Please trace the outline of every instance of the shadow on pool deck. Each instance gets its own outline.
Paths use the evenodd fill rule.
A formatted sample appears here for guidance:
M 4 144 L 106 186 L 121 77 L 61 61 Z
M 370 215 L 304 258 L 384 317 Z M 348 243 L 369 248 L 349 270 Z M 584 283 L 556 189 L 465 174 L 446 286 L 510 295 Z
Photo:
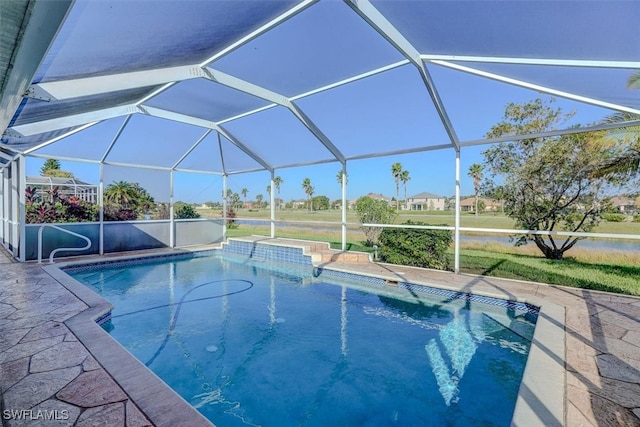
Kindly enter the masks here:
M 13 263 L 9 254 L 0 249 L 0 388 L 4 405 L 2 415 L 5 425 L 56 425 L 53 421 L 37 420 L 26 422 L 17 417 L 45 415 L 58 417 L 57 425 L 93 425 L 126 426 L 161 425 L 211 425 L 92 321 L 105 310 L 105 302 L 83 288 L 65 287 L 57 279 L 56 269 L 47 268 L 51 275 L 38 265 Z M 608 293 L 437 271 L 383 264 L 335 262 L 328 261 L 322 267 L 428 285 L 522 301 L 538 302 L 551 308 L 548 316 L 543 309 L 537 324 L 561 331 L 560 343 L 538 336 L 538 326 L 529 360 L 539 357 L 553 369 L 560 369 L 560 378 L 546 378 L 559 386 L 542 388 L 536 379 L 549 376 L 547 371 L 538 372 L 520 388 L 520 404 L 526 417 L 514 417 L 513 425 L 624 426 L 640 426 L 640 299 Z M 564 401 L 564 414 L 558 414 L 547 401 Z M 277 240 L 299 246 L 301 242 Z

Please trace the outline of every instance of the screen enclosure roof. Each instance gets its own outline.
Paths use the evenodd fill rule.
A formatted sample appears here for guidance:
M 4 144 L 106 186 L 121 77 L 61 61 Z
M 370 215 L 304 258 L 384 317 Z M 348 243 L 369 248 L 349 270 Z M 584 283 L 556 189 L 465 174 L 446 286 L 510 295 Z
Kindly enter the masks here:
M 628 87 L 628 78 L 640 70 L 640 6 L 636 1 L 482 1 L 325 0 L 315 1 L 67 0 L 35 1 L 0 2 L 3 35 L 0 104 L 0 167 L 19 154 L 63 159 L 222 174 L 248 172 L 442 149 L 457 149 L 496 141 L 484 137 L 492 125 L 502 120 L 505 104 L 547 96 L 562 100 L 576 112 L 575 121 L 555 133 L 574 132 L 573 126 L 598 129 L 622 125 L 593 120 L 624 112 L 632 125 L 640 111 L 640 91 Z

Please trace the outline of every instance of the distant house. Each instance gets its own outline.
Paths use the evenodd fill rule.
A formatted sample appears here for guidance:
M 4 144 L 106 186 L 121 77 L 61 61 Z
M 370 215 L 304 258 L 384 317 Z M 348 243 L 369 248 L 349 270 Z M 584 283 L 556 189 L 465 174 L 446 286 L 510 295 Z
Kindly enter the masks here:
M 498 200 L 480 197 L 478 200 L 480 206 L 482 203 L 484 207 L 481 211 L 495 212 L 501 210 L 501 202 Z M 475 197 L 468 197 L 460 200 L 460 211 L 465 212 L 475 212 Z
M 26 186 L 32 188 L 42 195 L 46 194 L 50 191 L 56 190 L 58 194 L 68 197 L 73 196 L 81 200 L 97 204 L 98 186 L 93 184 L 87 183 L 72 177 L 59 177 L 37 176 L 28 176 L 26 179 Z
M 635 213 L 637 209 L 636 210 L 636 206 L 635 199 L 624 196 L 617 196 L 611 198 L 611 202 L 612 206 L 618 209 L 622 213 Z
M 407 210 L 417 211 L 438 210 L 445 210 L 445 197 L 426 192 L 422 192 L 415 195 L 408 197 L 405 202 L 404 209 Z

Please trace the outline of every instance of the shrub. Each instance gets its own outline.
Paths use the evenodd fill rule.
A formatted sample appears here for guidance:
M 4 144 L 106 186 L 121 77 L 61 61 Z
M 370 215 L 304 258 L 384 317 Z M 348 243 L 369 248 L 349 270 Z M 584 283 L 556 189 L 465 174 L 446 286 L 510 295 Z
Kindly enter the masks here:
M 637 214 L 633 216 L 633 222 L 640 222 L 640 214 Z
M 453 241 L 452 232 L 448 230 L 431 230 L 407 228 L 386 228 L 380 235 L 378 240 L 381 246 L 379 255 L 382 261 L 389 263 L 445 270 L 449 268 L 449 261 L 447 255 L 447 250 Z M 425 225 L 424 223 L 408 221 L 406 225 Z
M 376 223 L 378 224 L 393 223 L 397 215 L 396 211 L 388 205 L 387 201 L 379 200 L 375 200 L 367 196 L 362 196 L 356 202 L 355 207 L 361 223 Z M 383 231 L 382 227 L 362 227 L 362 228 L 367 240 L 366 242 L 367 246 L 371 246 L 378 241 L 380 233 Z
M 227 209 L 226 218 L 226 225 L 227 229 L 236 229 L 240 226 L 235 221 L 236 215 L 237 217 L 235 210 L 234 212 L 233 208 L 229 208 Z
M 609 213 L 605 213 L 601 215 L 601 218 L 607 221 L 612 222 L 621 222 L 625 221 L 626 217 L 626 215 L 622 214 Z
M 196 212 L 196 211 L 192 205 L 182 204 L 184 205 L 179 206 L 177 210 L 176 211 L 175 218 L 178 219 L 190 219 L 201 218 L 200 214 Z

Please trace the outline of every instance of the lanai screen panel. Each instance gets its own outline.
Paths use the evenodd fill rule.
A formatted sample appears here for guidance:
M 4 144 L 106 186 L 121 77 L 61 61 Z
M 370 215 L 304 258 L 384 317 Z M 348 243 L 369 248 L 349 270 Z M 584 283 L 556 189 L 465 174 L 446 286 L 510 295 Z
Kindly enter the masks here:
M 216 122 L 225 119 L 263 107 L 271 103 L 262 99 L 202 78 L 180 82 L 145 103 L 147 105 Z
M 228 123 L 223 126 L 241 141 L 253 148 L 258 155 L 275 167 L 313 163 L 317 161 L 335 161 L 336 159 L 320 141 L 288 110 L 283 107 L 275 107 Z
M 140 115 L 135 115 L 129 122 L 113 147 L 106 160 L 110 162 L 124 163 L 134 165 L 145 165 L 169 168 L 173 167 L 187 150 L 207 131 L 202 128 L 168 120 Z
M 35 82 L 153 69 L 202 62 L 236 40 L 267 22 L 294 5 L 295 1 L 272 0 L 263 2 L 222 0 L 210 1 L 191 0 L 169 1 L 108 1 L 76 0 L 67 20 L 35 78 Z
M 289 97 L 303 93 L 371 70 L 404 59 L 400 54 L 347 6 L 343 2 L 333 1 L 324 1 L 316 4 L 263 35 L 221 59 L 211 64 L 213 68 L 235 76 Z
M 372 0 L 373 5 L 423 54 L 460 55 L 479 55 L 491 57 L 542 58 L 595 60 L 640 60 L 640 51 L 638 18 L 640 14 L 638 3 L 634 1 L 607 0 L 543 1 L 504 1 L 498 2 L 490 0 L 452 1 Z
M 53 158 L 59 157 L 61 158 L 96 161 L 102 158 L 106 153 L 109 146 L 115 137 L 125 120 L 125 117 L 118 117 L 94 125 L 81 132 L 75 133 L 51 144 L 47 145 L 40 149 L 34 151 L 35 154 L 49 156 Z
M 546 101 L 553 99 L 552 107 L 561 108 L 564 113 L 576 113 L 563 127 L 564 129 L 574 125 L 586 126 L 591 125 L 614 113 L 615 111 L 570 100 L 551 96 L 532 89 L 512 85 L 440 66 L 433 65 L 430 69 L 432 77 L 438 89 L 444 105 L 455 128 L 459 138 L 462 142 L 483 140 L 491 127 L 502 121 L 506 105 L 510 103 L 522 104 L 539 98 Z
M 451 143 L 416 68 L 410 64 L 404 66 L 301 99 L 299 104 L 347 157 L 360 156 L 372 153 L 387 153 L 407 149 L 415 149 Z
M 627 87 L 628 79 L 637 70 L 621 68 L 583 67 L 531 65 L 501 64 L 468 62 L 464 63 L 452 61 L 453 64 L 459 65 L 495 75 L 502 76 L 579 96 L 590 98 L 598 101 L 636 108 L 640 111 L 640 94 L 637 89 Z M 636 42 L 640 45 L 640 33 Z
M 56 139 L 61 138 L 74 132 L 79 130 L 82 126 L 74 126 L 36 134 L 28 136 L 16 137 L 5 135 L 2 138 L 2 142 L 17 150 L 28 150 L 36 148 L 40 145 Z

